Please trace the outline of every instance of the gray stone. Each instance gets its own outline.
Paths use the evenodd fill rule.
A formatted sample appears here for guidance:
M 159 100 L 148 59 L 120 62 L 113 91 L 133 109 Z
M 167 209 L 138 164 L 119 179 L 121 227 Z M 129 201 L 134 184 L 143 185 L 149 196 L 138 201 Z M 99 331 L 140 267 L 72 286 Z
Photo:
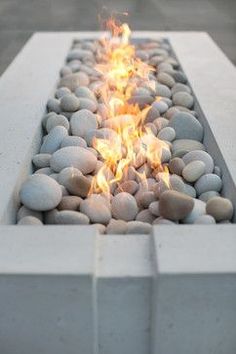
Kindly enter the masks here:
M 50 167 L 46 167 L 38 169 L 35 171 L 35 174 L 44 174 L 50 176 L 53 172 Z
M 57 89 L 55 93 L 55 97 L 58 99 L 59 99 L 66 95 L 71 94 L 71 91 L 66 87 L 62 87 L 58 89 Z M 71 75 L 71 72 L 70 73 Z
M 85 225 L 89 224 L 89 219 L 87 216 L 80 212 L 71 210 L 61 210 L 63 211 L 58 211 L 55 215 L 55 224 L 70 224 Z
M 155 201 L 151 203 L 148 208 L 149 210 L 152 214 L 152 215 L 156 216 L 160 216 L 159 205 L 159 201 Z
M 97 122 L 96 115 L 94 114 L 90 111 L 86 109 L 83 109 L 73 114 L 71 118 L 71 128 L 72 134 L 84 138 L 91 131 L 96 130 L 98 126 Z
M 172 99 L 174 104 L 177 105 L 183 106 L 189 108 L 189 109 L 192 108 L 194 101 L 193 96 L 186 92 L 181 91 L 174 93 Z
M 63 139 L 61 144 L 61 148 L 69 146 L 78 146 L 86 148 L 87 147 L 87 143 L 86 142 L 83 138 L 76 136 L 68 136 Z
M 191 90 L 190 87 L 184 84 L 180 83 L 175 83 L 175 84 L 172 88 L 171 90 L 172 94 L 173 95 L 178 92 L 186 92 L 190 94 L 191 94 Z
M 171 173 L 173 174 L 180 175 L 178 176 L 182 175 L 182 172 L 185 166 L 185 165 L 184 161 L 180 158 L 178 157 L 174 157 L 176 158 L 171 159 L 168 166 Z
M 149 223 L 145 223 L 140 221 L 131 221 L 127 223 L 127 234 L 149 234 L 151 231 L 152 227 Z
M 159 81 L 160 83 L 165 85 L 171 88 L 175 85 L 175 81 L 173 77 L 167 73 L 165 72 L 159 72 L 157 76 L 158 83 Z
M 159 139 L 171 142 L 176 138 L 176 134 L 174 129 L 173 128 L 168 126 L 169 127 L 166 127 L 160 130 L 157 136 Z
M 109 234 L 126 234 L 127 230 L 127 222 L 126 222 L 122 220 L 111 219 L 108 225 L 107 226 L 106 233 Z
M 87 215 L 92 223 L 108 224 L 111 219 L 111 213 L 104 200 L 105 199 L 101 197 L 99 198 L 89 197 L 80 204 L 80 211 Z
M 195 184 L 194 187 L 196 189 L 197 195 L 199 195 L 205 192 L 210 191 L 214 191 L 218 192 L 221 190 L 222 186 L 222 181 L 220 177 L 214 174 L 206 174 L 202 176 L 201 176 Z
M 160 215 L 165 218 L 168 219 L 176 221 L 183 219 L 191 212 L 194 206 L 194 202 L 192 198 L 182 193 L 173 190 L 169 190 L 164 192 L 163 192 L 160 197 L 159 206 Z
M 96 102 L 97 101 L 96 98 L 95 94 L 87 87 L 85 86 L 83 87 L 82 86 L 78 87 L 75 91 L 75 95 L 80 98 L 86 98 L 92 100 Z
M 48 133 L 54 128 L 57 126 L 62 126 L 67 130 L 69 130 L 70 125 L 68 119 L 66 117 L 61 114 L 57 115 L 55 114 L 50 116 L 49 116 L 46 123 L 46 129 Z
M 137 192 L 138 188 L 138 183 L 136 181 L 132 180 L 127 180 L 129 181 L 125 181 L 121 183 L 120 183 L 115 192 L 115 194 L 117 194 L 121 192 L 126 192 L 133 195 Z
M 36 174 L 27 178 L 27 179 L 22 185 L 19 193 L 21 202 L 28 208 L 33 210 L 40 211 L 46 211 L 54 208 L 58 205 L 61 200 L 62 196 L 62 192 L 59 184 L 54 180 L 50 177 L 45 175 L 40 174 Z
M 73 112 L 77 111 L 79 109 L 80 105 L 80 101 L 75 95 L 69 94 L 64 96 L 60 99 L 60 103 L 61 109 L 62 111 Z
M 68 136 L 68 131 L 62 126 L 56 126 L 51 130 L 44 140 L 40 150 L 40 153 L 45 153 L 52 154 L 57 151 L 60 147 L 61 143 L 66 136 Z
M 51 112 L 60 113 L 61 111 L 60 105 L 60 101 L 58 99 L 54 98 L 50 98 L 47 103 L 47 108 L 49 112 Z
M 194 206 L 192 210 L 183 220 L 184 223 L 187 224 L 193 224 L 194 222 L 198 217 L 203 215 L 206 214 L 206 203 L 198 199 L 193 199 L 194 201 Z
M 160 100 L 155 101 L 152 105 L 153 108 L 160 112 L 160 114 L 161 114 L 165 113 L 168 109 L 168 107 L 167 103 L 163 100 L 162 99 Z
M 155 193 L 152 191 L 144 191 L 140 196 L 139 201 L 140 205 L 145 208 L 148 208 L 151 203 L 156 200 Z
M 152 224 L 156 217 L 151 213 L 149 209 L 145 209 L 141 211 L 136 215 L 136 220 L 139 221 L 147 223 Z
M 117 194 L 112 200 L 111 204 L 111 208 L 112 214 L 115 219 L 120 219 L 125 221 L 129 221 L 134 220 L 138 212 L 138 207 L 136 201 L 136 200 L 133 196 L 128 193 L 124 192 Z
M 66 187 L 69 192 L 74 195 L 85 198 L 86 197 L 87 197 L 91 188 L 91 180 L 85 176 L 81 175 L 75 175 L 73 176 L 67 180 Z
M 143 109 L 148 106 L 152 104 L 154 100 L 155 99 L 151 96 L 150 95 L 146 96 L 136 95 L 138 96 L 131 96 L 128 100 L 127 102 L 131 105 L 138 105 L 140 109 Z
M 157 224 L 172 225 L 176 225 L 176 222 L 174 222 L 168 219 L 164 218 L 160 216 L 161 217 L 156 218 L 153 223 L 153 225 Z
M 210 215 L 204 214 L 206 215 L 202 215 L 195 219 L 194 224 L 216 224 L 216 222 L 214 218 Z
M 161 84 L 156 84 L 156 96 L 165 97 L 171 98 L 171 91 L 168 86 Z
M 67 147 L 62 148 L 54 153 L 51 158 L 50 163 L 51 168 L 56 172 L 60 172 L 63 169 L 67 167 L 74 167 L 78 169 L 84 174 L 89 174 L 95 169 L 97 161 L 96 157 L 91 152 L 86 149 L 82 147 L 76 146 L 69 146 Z
M 169 123 L 169 127 L 172 127 L 175 131 L 176 135 L 176 139 L 190 139 L 200 141 L 202 141 L 203 137 L 203 128 L 201 124 L 199 122 L 192 114 L 185 112 L 178 112 L 170 119 Z
M 183 170 L 182 173 L 182 174 L 184 178 L 187 182 L 194 182 L 196 181 L 204 174 L 205 170 L 205 163 L 199 160 L 194 160 L 186 165 Z
M 41 168 L 48 167 L 50 166 L 50 162 L 51 154 L 41 153 L 43 154 L 38 154 L 34 155 L 33 159 L 32 160 L 33 163 L 36 167 Z
M 82 72 L 78 73 L 75 73 L 67 75 L 61 78 L 61 79 L 58 86 L 59 88 L 62 87 L 66 87 L 70 89 L 70 91 L 74 92 L 79 86 L 88 86 L 89 82 L 89 79 L 87 74 Z
M 206 192 L 205 192 L 201 194 L 200 193 L 199 199 L 207 203 L 208 201 L 209 200 L 214 197 L 219 196 L 221 195 L 218 192 L 214 191 L 208 191 Z
M 211 156 L 205 151 L 199 150 L 194 150 L 196 151 L 191 151 L 184 155 L 183 157 L 183 161 L 187 164 L 193 161 L 198 160 L 202 161 L 205 165 L 205 173 L 212 173 L 214 168 L 214 162 Z
M 63 196 L 60 203 L 58 204 L 57 209 L 60 210 L 71 210 L 78 211 L 79 209 L 79 207 L 83 199 L 77 196 L 67 195 L 68 196 Z
M 172 142 L 172 148 L 173 156 L 176 157 L 182 157 L 186 154 L 191 151 L 200 150 L 205 150 L 205 146 L 201 143 L 198 141 L 190 139 L 177 139 Z
M 42 221 L 43 220 L 43 216 L 42 212 L 38 211 L 32 210 L 23 205 L 22 205 L 18 211 L 17 214 L 17 221 L 18 221 L 24 217 L 28 216 L 32 216 Z
M 221 197 L 214 197 L 209 200 L 208 201 L 206 205 L 206 210 L 209 215 L 213 216 L 216 221 L 218 222 L 226 220 L 231 220 L 233 215 L 234 209 L 232 203 L 229 199 Z
M 80 176 L 82 175 L 81 170 L 80 172 L 77 168 L 71 167 L 67 167 L 63 169 L 62 169 L 58 175 L 57 179 L 58 183 L 59 183 L 67 188 L 68 184 L 69 185 L 71 178 L 75 177 L 76 176 Z
M 18 223 L 16 224 L 21 225 L 43 225 L 42 221 L 37 218 L 33 216 L 26 216 L 22 218 L 18 221 Z
M 94 100 L 88 98 L 82 97 L 79 98 L 80 106 L 80 110 L 85 109 L 86 109 L 94 113 L 95 111 L 96 113 L 97 107 L 97 102 Z
M 184 193 L 188 195 L 193 198 L 196 198 L 196 191 L 194 187 L 187 183 L 185 183 L 185 189 Z

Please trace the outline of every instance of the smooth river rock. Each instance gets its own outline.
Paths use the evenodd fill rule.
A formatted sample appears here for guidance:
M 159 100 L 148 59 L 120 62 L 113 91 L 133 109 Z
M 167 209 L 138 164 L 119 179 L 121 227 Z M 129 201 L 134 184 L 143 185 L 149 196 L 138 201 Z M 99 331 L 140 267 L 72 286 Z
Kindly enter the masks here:
M 160 215 L 165 218 L 170 220 L 177 221 L 182 219 L 186 217 L 192 210 L 194 206 L 194 202 L 192 198 L 182 193 L 173 190 L 170 190 L 163 192 L 160 197 L 159 206 Z
M 194 206 L 192 210 L 183 220 L 184 223 L 186 224 L 190 224 L 194 223 L 195 220 L 199 217 L 205 214 L 206 214 L 206 203 L 198 199 L 193 199 L 194 201 Z
M 61 110 L 63 111 L 70 112 L 74 112 L 79 109 L 80 105 L 80 100 L 74 95 L 70 94 L 62 97 L 60 101 Z
M 189 139 L 196 140 L 201 142 L 203 138 L 203 128 L 199 121 L 191 114 L 186 112 L 178 112 L 170 119 L 169 123 L 169 127 L 172 127 L 175 131 L 176 135 L 176 139 Z
M 182 175 L 187 182 L 191 182 L 191 183 L 196 181 L 204 174 L 205 170 L 205 163 L 199 160 L 195 160 L 187 164 L 184 168 L 182 172 Z
M 198 150 L 205 150 L 205 146 L 200 142 L 195 140 L 189 139 L 177 139 L 172 142 L 172 149 L 173 157 L 182 157 L 186 154 L 191 151 Z
M 206 209 L 207 213 L 213 217 L 218 222 L 225 220 L 231 220 L 231 219 L 233 215 L 233 205 L 231 201 L 229 199 L 221 197 L 213 197 L 208 201 L 206 205 Z
M 92 197 L 90 197 L 81 202 L 80 209 L 80 211 L 87 215 L 92 223 L 108 224 L 111 219 L 111 214 L 110 209 L 109 209 L 104 201 L 104 198 L 103 198 L 98 195 L 96 198 Z
M 136 200 L 133 196 L 128 193 L 124 192 L 117 194 L 112 200 L 111 204 L 111 208 L 112 214 L 115 219 L 120 219 L 125 221 L 129 221 L 134 220 L 138 212 L 138 207 L 136 201 Z
M 55 224 L 72 224 L 85 225 L 89 224 L 89 219 L 87 216 L 80 212 L 71 210 L 62 210 L 64 211 L 60 211 L 55 214 Z
M 66 136 L 68 136 L 68 132 L 65 127 L 61 126 L 56 126 L 51 130 L 44 140 L 40 150 L 40 153 L 45 153 L 52 154 L 60 148 L 61 143 Z
M 22 218 L 18 221 L 18 225 L 43 225 L 42 221 L 37 218 L 33 216 L 26 216 Z
M 84 174 L 88 174 L 94 170 L 96 166 L 97 160 L 93 153 L 82 147 L 76 146 L 68 146 L 70 147 L 65 147 L 60 149 L 53 154 L 50 161 L 50 165 L 52 169 L 56 172 L 60 172 L 63 169 L 67 167 L 74 167 L 78 169 Z
M 122 220 L 111 219 L 108 225 L 107 226 L 106 233 L 109 234 L 126 234 L 127 230 L 127 222 L 126 222 Z
M 190 109 L 193 106 L 194 100 L 192 95 L 186 92 L 180 91 L 175 93 L 174 92 L 172 99 L 174 104 L 176 105 L 183 106 Z
M 152 226 L 148 223 L 143 222 L 139 221 L 131 221 L 127 223 L 127 229 L 126 233 L 129 234 L 147 234 L 151 232 Z
M 201 176 L 195 184 L 194 187 L 196 189 L 197 195 L 199 195 L 205 192 L 210 191 L 214 191 L 218 192 L 221 190 L 222 186 L 222 181 L 220 177 L 214 174 L 206 174 L 202 176 Z
M 38 211 L 46 211 L 55 208 L 60 202 L 62 197 L 62 193 L 60 185 L 56 181 L 50 177 L 46 175 L 40 174 L 36 174 L 27 178 L 27 179 L 22 185 L 20 191 L 20 200 L 27 208 Z
M 198 160 L 202 161 L 205 165 L 205 172 L 206 174 L 211 173 L 213 172 L 214 166 L 214 162 L 211 156 L 206 151 L 198 150 L 193 150 L 195 151 L 191 151 L 185 154 L 182 158 L 185 164 L 187 164 L 193 161 Z
M 96 117 L 97 116 L 90 111 L 86 109 L 82 109 L 72 115 L 70 123 L 71 123 L 71 127 L 72 135 L 75 135 L 84 138 L 91 131 L 97 129 L 98 125 Z

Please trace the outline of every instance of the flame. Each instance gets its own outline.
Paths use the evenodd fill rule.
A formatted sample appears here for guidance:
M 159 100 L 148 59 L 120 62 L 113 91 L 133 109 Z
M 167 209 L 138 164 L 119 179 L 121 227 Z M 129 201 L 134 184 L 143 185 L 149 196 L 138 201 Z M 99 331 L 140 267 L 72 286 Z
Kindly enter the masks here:
M 150 106 L 140 109 L 138 105 L 129 103 L 132 94 L 139 85 L 139 83 L 146 83 L 147 87 L 152 88 L 152 83 L 149 79 L 149 75 L 154 69 L 146 63 L 140 60 L 135 54 L 135 47 L 129 41 L 131 34 L 130 28 L 127 23 L 119 24 L 112 18 L 107 21 L 107 28 L 111 31 L 111 36 L 103 38 L 101 42 L 104 50 L 100 57 L 100 63 L 96 65 L 96 69 L 102 74 L 103 80 L 103 84 L 99 89 L 100 98 L 102 98 L 108 109 L 108 120 L 104 122 L 104 127 L 110 127 L 116 131 L 117 135 L 117 139 L 93 139 L 93 146 L 98 152 L 103 160 L 104 164 L 93 179 L 90 193 L 109 192 L 112 185 L 122 180 L 126 173 L 128 167 L 137 164 L 138 157 L 143 161 L 148 163 L 153 169 L 160 168 L 161 164 L 161 157 L 163 149 L 169 149 L 168 145 L 154 136 L 151 130 L 143 129 L 143 123 Z M 168 168 L 161 168 L 164 182 L 169 186 L 168 177 Z M 143 175 L 137 173 L 141 180 L 145 182 L 146 178 L 145 172 Z M 110 171 L 109 179 L 107 172 Z M 157 101 L 161 98 L 157 97 Z

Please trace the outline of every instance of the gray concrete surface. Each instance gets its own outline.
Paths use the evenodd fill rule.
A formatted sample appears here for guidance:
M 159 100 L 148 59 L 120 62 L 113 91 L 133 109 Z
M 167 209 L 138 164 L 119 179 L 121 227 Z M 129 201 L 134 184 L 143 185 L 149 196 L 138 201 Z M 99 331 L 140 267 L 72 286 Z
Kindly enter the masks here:
M 34 31 L 46 31 L 95 30 L 99 29 L 98 18 L 98 13 L 101 13 L 103 6 L 106 6 L 108 10 L 119 11 L 119 12 L 128 11 L 130 16 L 128 20 L 132 29 L 139 30 L 164 30 L 168 31 L 177 30 L 194 30 L 207 31 L 213 38 L 235 65 L 236 63 L 236 0 L 230 0 L 133 0 L 44 0 L 40 1 L 36 0 L 0 0 L 0 74 L 4 71 L 9 64 L 26 41 Z

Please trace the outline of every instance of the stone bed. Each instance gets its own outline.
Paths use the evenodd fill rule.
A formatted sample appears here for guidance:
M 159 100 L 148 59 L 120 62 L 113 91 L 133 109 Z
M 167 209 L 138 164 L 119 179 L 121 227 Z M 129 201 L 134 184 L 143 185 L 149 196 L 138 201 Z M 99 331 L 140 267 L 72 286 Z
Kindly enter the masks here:
M 54 91 L 60 69 L 74 38 L 97 38 L 101 33 L 48 33 L 34 35 L 0 80 L 2 117 L 1 152 L 1 195 L 0 216 L 1 220 L 0 249 L 1 274 L 0 279 L 0 300 L 4 305 L 0 327 L 0 349 L 5 353 L 29 353 L 36 348 L 38 352 L 51 353 L 131 353 L 193 353 L 234 353 L 236 345 L 234 331 L 236 320 L 234 313 L 236 307 L 235 294 L 236 286 L 235 279 L 236 263 L 235 258 L 236 244 L 235 240 L 236 230 L 235 225 L 158 225 L 153 228 L 151 235 L 103 236 L 89 226 L 49 226 L 43 227 L 13 226 L 19 204 L 18 192 L 22 183 L 31 171 L 31 159 L 39 150 L 41 138 L 41 121 L 48 98 Z M 235 145 L 235 91 L 236 74 L 235 69 L 205 33 L 143 33 L 134 33 L 135 38 L 153 38 L 161 36 L 169 40 L 186 75 L 203 112 L 200 118 L 205 131 L 204 144 L 222 171 L 223 195 L 231 199 L 235 207 L 236 150 Z

